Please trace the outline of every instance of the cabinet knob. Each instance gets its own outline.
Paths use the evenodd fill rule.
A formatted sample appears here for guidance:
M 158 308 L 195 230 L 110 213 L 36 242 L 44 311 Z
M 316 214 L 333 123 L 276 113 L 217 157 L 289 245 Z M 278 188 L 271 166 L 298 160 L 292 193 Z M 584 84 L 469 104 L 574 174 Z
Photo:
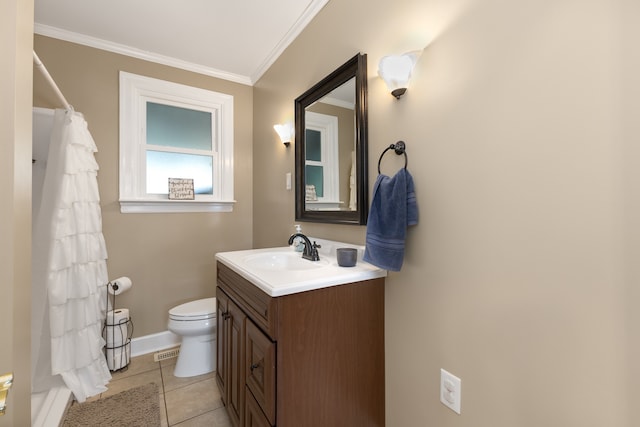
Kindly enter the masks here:
M 230 316 L 229 312 L 221 312 L 221 317 L 222 315 L 223 320 L 227 320 Z
M 255 363 L 250 366 L 251 373 L 252 372 L 260 366 L 260 363 Z

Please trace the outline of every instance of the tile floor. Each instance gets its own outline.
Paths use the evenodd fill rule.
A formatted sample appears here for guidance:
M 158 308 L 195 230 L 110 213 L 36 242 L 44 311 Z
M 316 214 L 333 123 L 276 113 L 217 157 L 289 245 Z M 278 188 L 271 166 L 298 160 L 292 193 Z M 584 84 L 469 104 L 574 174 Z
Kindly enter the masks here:
M 220 392 L 215 379 L 215 372 L 194 377 L 180 378 L 173 376 L 173 370 L 177 359 L 175 358 L 154 362 L 153 353 L 132 358 L 127 370 L 112 373 L 113 378 L 108 385 L 108 390 L 99 396 L 95 396 L 88 401 L 106 397 L 134 387 L 154 382 L 160 387 L 159 398 L 161 417 L 161 427 L 167 427 L 177 426 L 182 427 L 230 427 L 231 425 L 220 397 Z

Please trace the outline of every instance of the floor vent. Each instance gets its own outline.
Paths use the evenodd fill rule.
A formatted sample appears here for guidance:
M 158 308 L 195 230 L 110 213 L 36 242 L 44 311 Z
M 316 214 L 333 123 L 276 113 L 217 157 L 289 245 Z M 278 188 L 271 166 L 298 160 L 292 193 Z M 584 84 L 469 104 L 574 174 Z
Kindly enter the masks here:
M 180 347 L 164 351 L 156 352 L 154 355 L 154 361 L 157 362 L 173 358 L 178 357 L 179 353 L 179 348 Z

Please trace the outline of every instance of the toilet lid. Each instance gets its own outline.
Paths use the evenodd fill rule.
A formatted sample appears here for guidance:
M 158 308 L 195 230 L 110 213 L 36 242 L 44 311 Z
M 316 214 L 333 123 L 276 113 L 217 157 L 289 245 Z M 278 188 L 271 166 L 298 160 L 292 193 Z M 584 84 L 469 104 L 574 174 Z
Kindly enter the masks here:
M 215 297 L 209 298 L 193 301 L 179 305 L 169 310 L 170 317 L 175 319 L 192 320 L 198 320 L 215 317 L 216 313 L 216 299 Z

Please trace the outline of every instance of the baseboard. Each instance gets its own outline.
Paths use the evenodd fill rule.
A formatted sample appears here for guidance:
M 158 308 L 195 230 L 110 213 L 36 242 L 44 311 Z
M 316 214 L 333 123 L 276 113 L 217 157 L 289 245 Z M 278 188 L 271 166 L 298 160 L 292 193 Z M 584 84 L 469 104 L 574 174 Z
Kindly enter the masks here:
M 180 344 L 181 340 L 179 336 L 169 331 L 164 331 L 159 333 L 139 337 L 131 339 L 131 357 L 134 357 L 155 352 L 176 346 Z
M 62 425 L 63 419 L 67 409 L 72 400 L 72 394 L 70 390 L 64 386 L 51 388 L 48 392 L 37 393 L 37 395 L 45 395 L 38 397 L 41 401 L 35 415 L 32 410 L 32 427 L 58 427 Z M 34 404 L 34 395 L 32 395 L 32 404 Z

